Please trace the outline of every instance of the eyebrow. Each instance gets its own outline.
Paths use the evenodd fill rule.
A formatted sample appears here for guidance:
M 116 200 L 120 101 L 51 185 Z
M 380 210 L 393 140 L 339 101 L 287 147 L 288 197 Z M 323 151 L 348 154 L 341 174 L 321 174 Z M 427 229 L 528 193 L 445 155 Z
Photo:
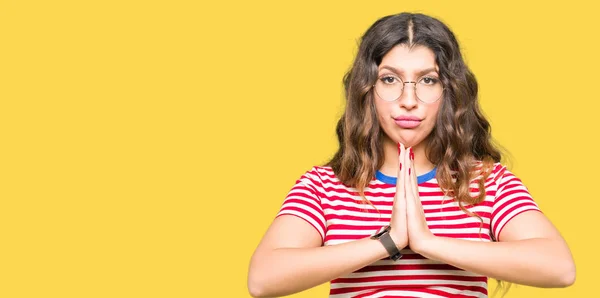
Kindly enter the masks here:
M 437 74 L 437 70 L 433 67 L 418 71 L 417 74 L 418 76 L 432 72 L 436 72 Z M 384 69 L 392 70 L 390 71 L 397 73 L 395 74 L 400 74 L 404 73 L 400 70 L 388 65 L 385 65 L 381 67 L 382 71 Z

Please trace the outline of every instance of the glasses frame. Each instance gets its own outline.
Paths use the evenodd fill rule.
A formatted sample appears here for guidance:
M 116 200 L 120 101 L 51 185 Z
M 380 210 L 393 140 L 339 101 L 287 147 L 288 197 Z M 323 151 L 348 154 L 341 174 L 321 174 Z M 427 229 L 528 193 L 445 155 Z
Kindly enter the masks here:
M 420 77 L 415 81 L 410 81 L 404 82 L 401 78 L 397 77 L 403 85 L 400 93 L 398 97 L 391 101 L 383 99 L 379 94 L 376 89 L 376 86 L 377 82 L 371 86 L 373 91 L 376 93 L 379 98 L 386 102 L 394 102 L 398 100 L 403 94 L 405 89 L 405 84 L 410 83 L 414 84 L 413 89 L 415 93 L 415 97 L 421 102 L 425 104 L 430 104 L 434 103 L 438 101 L 443 97 L 445 89 L 446 89 L 442 82 L 441 81 L 440 77 L 436 79 L 440 81 L 440 84 L 442 84 L 442 88 L 440 96 L 435 100 L 430 102 L 424 101 L 420 99 L 417 93 L 417 82 L 426 77 L 429 77 L 426 75 L 424 75 Z M 380 81 L 381 78 L 376 79 Z

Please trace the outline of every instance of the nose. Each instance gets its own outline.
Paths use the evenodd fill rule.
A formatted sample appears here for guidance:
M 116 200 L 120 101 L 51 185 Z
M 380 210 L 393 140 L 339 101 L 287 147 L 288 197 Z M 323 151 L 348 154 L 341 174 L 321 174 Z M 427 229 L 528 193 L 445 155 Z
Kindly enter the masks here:
M 401 107 L 403 107 L 408 110 L 412 109 L 416 107 L 418 103 L 418 100 L 416 96 L 416 82 L 415 82 L 407 81 L 409 82 L 404 82 L 404 87 L 401 95 L 399 99 L 400 108 Z

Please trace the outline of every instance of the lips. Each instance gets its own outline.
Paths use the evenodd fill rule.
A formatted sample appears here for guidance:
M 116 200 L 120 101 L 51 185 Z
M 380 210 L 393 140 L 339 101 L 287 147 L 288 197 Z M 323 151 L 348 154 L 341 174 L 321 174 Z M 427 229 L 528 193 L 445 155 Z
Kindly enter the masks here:
M 395 123 L 400 127 L 406 129 L 412 129 L 418 127 L 421 123 L 422 119 L 419 118 L 415 116 L 407 116 L 409 115 L 405 116 L 393 117 Z

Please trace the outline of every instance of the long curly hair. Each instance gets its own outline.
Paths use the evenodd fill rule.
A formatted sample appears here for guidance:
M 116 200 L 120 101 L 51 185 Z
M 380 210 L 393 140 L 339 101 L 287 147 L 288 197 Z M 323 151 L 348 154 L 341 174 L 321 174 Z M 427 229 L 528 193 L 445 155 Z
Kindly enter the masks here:
M 490 125 L 481 112 L 477 99 L 478 86 L 475 77 L 464 62 L 457 40 L 448 27 L 438 20 L 426 15 L 415 13 L 402 13 L 381 18 L 376 21 L 361 38 L 359 49 L 351 69 L 344 76 L 344 85 L 346 100 L 346 108 L 336 127 L 339 144 L 339 149 L 326 165 L 331 167 L 340 181 L 349 186 L 355 187 L 366 202 L 364 191 L 384 162 L 383 145 L 383 131 L 377 118 L 372 87 L 378 75 L 378 66 L 386 53 L 399 44 L 426 46 L 434 52 L 439 71 L 440 78 L 444 86 L 444 96 L 434 129 L 425 140 L 428 144 L 426 151 L 427 159 L 437 166 L 437 180 L 446 194 L 455 198 L 466 213 L 464 206 L 478 203 L 485 199 L 484 182 L 494 162 L 499 162 L 502 158 L 500 152 L 492 143 Z M 483 179 L 479 179 L 479 193 L 476 197 L 471 196 L 469 184 L 473 178 L 481 174 Z M 479 171 L 473 171 L 478 165 L 477 161 L 481 161 L 483 165 Z
M 464 206 L 480 203 L 485 199 L 484 182 L 490 173 L 494 163 L 501 161 L 501 153 L 492 142 L 490 125 L 482 113 L 478 103 L 478 85 L 475 77 L 464 62 L 457 39 L 450 29 L 442 22 L 432 17 L 417 13 L 401 13 L 380 18 L 372 25 L 361 38 L 357 55 L 350 69 L 343 77 L 346 102 L 345 110 L 337 124 L 336 130 L 339 144 L 339 148 L 331 160 L 324 165 L 331 167 L 340 181 L 348 186 L 356 188 L 365 203 L 372 204 L 364 195 L 364 190 L 384 163 L 383 142 L 383 131 L 379 124 L 376 112 L 372 87 L 378 76 L 378 66 L 387 52 L 397 45 L 403 44 L 411 47 L 417 45 L 425 46 L 434 52 L 439 71 L 439 75 L 444 87 L 443 99 L 434 128 L 427 138 L 426 157 L 437 167 L 436 176 L 440 186 L 446 195 L 453 197 L 464 212 L 472 216 L 481 217 L 468 211 Z M 476 196 L 471 196 L 470 185 L 476 177 L 479 191 Z

